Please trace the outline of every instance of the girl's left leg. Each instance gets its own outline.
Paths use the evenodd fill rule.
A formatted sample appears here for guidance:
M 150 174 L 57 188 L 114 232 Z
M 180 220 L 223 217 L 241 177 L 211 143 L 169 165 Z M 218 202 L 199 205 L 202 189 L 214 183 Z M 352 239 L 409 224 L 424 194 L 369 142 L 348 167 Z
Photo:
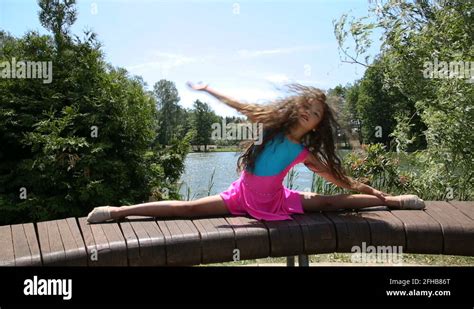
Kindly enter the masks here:
M 386 202 L 384 202 L 377 197 L 372 195 L 362 194 L 349 194 L 327 195 L 321 195 L 310 192 L 299 192 L 304 211 L 312 212 L 313 211 L 330 211 L 342 209 L 354 209 L 375 206 L 386 206 L 396 208 L 400 208 L 400 196 L 386 196 Z

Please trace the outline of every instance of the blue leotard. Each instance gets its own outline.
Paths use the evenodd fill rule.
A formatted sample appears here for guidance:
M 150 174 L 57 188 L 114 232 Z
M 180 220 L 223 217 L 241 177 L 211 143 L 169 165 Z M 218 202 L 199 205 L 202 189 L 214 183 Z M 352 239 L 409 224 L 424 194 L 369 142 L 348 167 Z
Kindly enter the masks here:
M 300 154 L 304 147 L 303 145 L 289 140 L 283 132 L 279 132 L 269 141 L 265 145 L 264 149 L 257 156 L 252 174 L 259 176 L 271 176 L 279 174 L 283 170 Z

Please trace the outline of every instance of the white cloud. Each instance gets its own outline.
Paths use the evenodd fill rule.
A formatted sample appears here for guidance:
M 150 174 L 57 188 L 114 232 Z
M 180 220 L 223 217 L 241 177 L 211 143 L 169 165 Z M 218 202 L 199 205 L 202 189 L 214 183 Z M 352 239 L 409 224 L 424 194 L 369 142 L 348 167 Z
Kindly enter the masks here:
M 161 52 L 157 51 L 152 53 L 149 60 L 143 63 L 138 64 L 129 66 L 128 65 L 127 69 L 135 74 L 142 74 L 145 72 L 153 70 L 155 71 L 158 70 L 165 75 L 172 69 L 183 65 L 198 62 L 203 60 L 195 57 L 191 57 L 175 53 Z
M 237 51 L 237 55 L 241 58 L 254 58 L 262 56 L 270 55 L 283 54 L 290 54 L 299 52 L 310 51 L 314 51 L 318 50 L 323 47 L 319 45 L 309 45 L 307 46 L 299 46 L 279 48 L 262 50 L 252 50 L 242 49 Z
M 272 74 L 264 76 L 264 79 L 270 82 L 274 83 L 278 83 L 278 84 L 282 83 L 286 83 L 290 81 L 289 77 L 285 74 Z

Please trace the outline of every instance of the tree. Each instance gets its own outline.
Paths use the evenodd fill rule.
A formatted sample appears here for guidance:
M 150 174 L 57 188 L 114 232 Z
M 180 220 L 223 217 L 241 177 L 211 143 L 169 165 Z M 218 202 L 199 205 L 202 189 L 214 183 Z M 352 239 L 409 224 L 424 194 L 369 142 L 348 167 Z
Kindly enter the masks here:
M 168 81 L 163 79 L 154 84 L 153 93 L 155 97 L 158 111 L 158 121 L 159 125 L 158 138 L 159 143 L 163 145 L 168 145 L 176 132 L 175 131 L 179 122 L 179 117 L 182 112 L 179 103 L 180 99 L 176 88 L 174 82 Z
M 102 52 L 94 34 L 86 31 L 84 39 L 72 39 L 64 28 L 56 27 L 63 37 L 62 52 L 58 51 L 57 41 L 50 36 L 29 32 L 20 38 L 15 38 L 4 32 L 0 32 L 3 47 L 0 62 L 16 60 L 41 61 L 52 61 L 55 70 L 51 84 L 45 84 L 39 79 L 0 79 L 0 225 L 86 215 L 96 205 L 121 205 L 147 201 L 155 188 L 167 188 L 170 198 L 177 195 L 174 185 L 183 169 L 183 162 L 188 148 L 189 138 L 173 142 L 170 148 L 159 145 L 151 146 L 157 132 L 157 114 L 155 100 L 144 88 L 143 79 L 129 76 L 126 70 L 114 67 L 104 61 Z M 58 21 L 54 25 L 63 24 L 59 21 L 74 19 L 64 17 L 72 7 L 58 5 L 39 14 L 47 21 Z
M 69 27 L 77 20 L 77 11 L 75 5 L 76 0 L 39 0 L 38 3 L 40 7 L 39 19 L 42 26 L 51 31 L 54 35 L 58 50 L 62 50 L 63 40 L 68 38 Z
M 218 118 L 207 103 L 201 102 L 200 100 L 196 100 L 193 105 L 194 110 L 193 127 L 196 133 L 196 134 L 192 142 L 197 145 L 204 145 L 204 151 L 207 151 L 207 147 L 211 142 L 212 127 L 212 123 L 217 122 Z
M 440 197 L 446 197 L 446 192 L 453 192 L 456 199 L 471 199 L 474 195 L 473 183 L 474 171 L 473 165 L 474 159 L 472 148 L 474 141 L 474 135 L 468 133 L 474 130 L 474 112 L 472 106 L 474 95 L 474 87 L 467 81 L 470 77 L 466 70 L 461 74 L 454 68 L 472 61 L 474 56 L 472 12 L 474 8 L 473 1 L 456 0 L 446 1 L 419 1 L 375 1 L 369 16 L 347 22 L 347 16 L 343 16 L 335 26 L 335 33 L 342 50 L 347 55 L 349 49 L 344 46 L 350 32 L 355 39 L 355 55 L 350 56 L 354 61 L 365 52 L 371 44 L 370 35 L 375 28 L 380 30 L 382 45 L 380 56 L 384 58 L 384 83 L 389 90 L 394 89 L 407 98 L 407 108 L 412 114 L 398 117 L 399 121 L 394 131 L 394 137 L 400 145 L 408 145 L 414 135 L 422 147 L 425 138 L 427 150 L 421 153 L 417 161 L 423 162 L 424 167 L 417 179 Z M 438 62 L 444 62 L 445 66 L 439 67 Z M 419 134 L 424 134 L 423 138 L 419 138 Z
M 326 94 L 327 98 L 327 102 L 335 112 L 335 116 L 339 126 L 336 130 L 336 141 L 339 143 L 344 145 L 344 147 L 347 147 L 347 143 L 350 138 L 350 126 L 347 117 L 345 117 L 345 107 L 346 103 L 345 96 L 346 89 L 342 85 L 338 85 L 332 89 L 328 89 Z
M 395 113 L 397 102 L 397 98 L 391 96 L 386 93 L 383 88 L 383 72 L 380 66 L 375 65 L 368 68 L 365 73 L 363 78 L 360 82 L 359 87 L 357 105 L 357 112 L 362 122 L 361 126 L 363 139 L 364 143 L 382 143 L 389 146 L 390 139 L 389 134 L 392 134 L 395 124 Z

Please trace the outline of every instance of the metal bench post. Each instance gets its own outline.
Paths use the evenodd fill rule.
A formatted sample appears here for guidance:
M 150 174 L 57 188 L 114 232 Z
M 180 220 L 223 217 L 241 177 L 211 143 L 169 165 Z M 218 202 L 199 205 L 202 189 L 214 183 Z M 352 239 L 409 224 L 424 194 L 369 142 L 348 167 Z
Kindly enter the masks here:
M 298 255 L 298 266 L 301 267 L 308 267 L 309 265 L 309 260 L 308 255 Z
M 295 257 L 293 256 L 288 256 L 287 259 L 287 267 L 294 267 L 295 265 Z

